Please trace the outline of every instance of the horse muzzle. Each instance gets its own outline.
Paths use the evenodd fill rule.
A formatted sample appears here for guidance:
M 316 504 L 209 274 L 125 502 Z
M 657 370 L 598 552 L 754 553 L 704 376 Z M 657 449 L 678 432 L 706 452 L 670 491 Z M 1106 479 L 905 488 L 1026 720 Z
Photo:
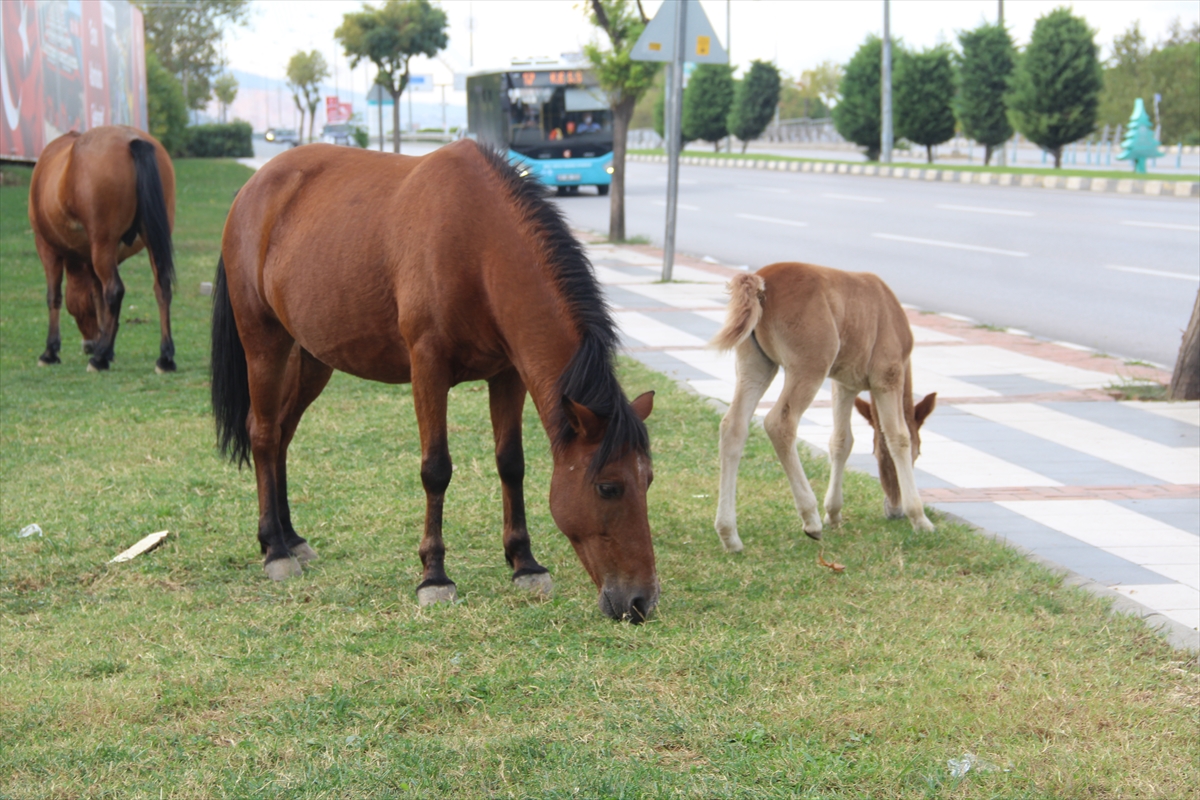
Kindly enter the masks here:
M 639 624 L 647 620 L 658 603 L 660 588 L 656 577 L 650 585 L 626 585 L 621 583 L 606 581 L 599 595 L 599 606 L 601 611 L 614 620 L 627 620 L 634 624 Z

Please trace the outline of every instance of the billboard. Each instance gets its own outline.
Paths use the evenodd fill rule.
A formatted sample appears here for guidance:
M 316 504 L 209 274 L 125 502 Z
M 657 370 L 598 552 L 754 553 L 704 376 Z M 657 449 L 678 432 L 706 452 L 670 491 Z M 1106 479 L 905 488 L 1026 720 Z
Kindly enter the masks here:
M 148 129 L 143 19 L 141 12 L 126 0 L 3 0 L 0 4 L 0 89 L 4 106 L 0 123 L 0 158 L 34 160 L 45 145 L 69 130 L 84 131 L 100 125 L 121 124 Z

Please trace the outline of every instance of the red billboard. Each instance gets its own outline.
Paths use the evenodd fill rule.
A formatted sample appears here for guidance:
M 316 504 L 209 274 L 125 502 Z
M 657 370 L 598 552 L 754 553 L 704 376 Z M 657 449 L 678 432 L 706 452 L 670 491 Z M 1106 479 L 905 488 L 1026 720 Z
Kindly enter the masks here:
M 126 0 L 3 0 L 0 4 L 0 90 L 4 96 L 0 126 L 0 154 L 1 158 L 34 160 L 46 144 L 70 130 L 84 131 L 105 124 L 126 124 L 145 130 L 148 126 L 143 23 L 142 13 Z

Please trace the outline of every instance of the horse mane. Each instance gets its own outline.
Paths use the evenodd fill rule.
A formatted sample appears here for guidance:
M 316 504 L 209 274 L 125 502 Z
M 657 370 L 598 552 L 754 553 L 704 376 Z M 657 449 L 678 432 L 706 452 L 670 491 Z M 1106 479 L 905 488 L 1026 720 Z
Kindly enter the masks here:
M 617 330 L 591 265 L 581 245 L 571 233 L 559 209 L 545 198 L 543 186 L 534 178 L 521 176 L 501 151 L 477 144 L 478 149 L 502 183 L 527 223 L 537 234 L 544 261 L 575 322 L 581 344 L 556 383 L 559 396 L 579 403 L 607 421 L 606 431 L 588 469 L 591 476 L 628 449 L 649 453 L 649 437 L 643 421 L 634 413 L 616 377 L 614 360 L 619 341 Z M 561 406 L 551 411 L 554 430 L 550 433 L 552 446 L 557 453 L 576 437 Z

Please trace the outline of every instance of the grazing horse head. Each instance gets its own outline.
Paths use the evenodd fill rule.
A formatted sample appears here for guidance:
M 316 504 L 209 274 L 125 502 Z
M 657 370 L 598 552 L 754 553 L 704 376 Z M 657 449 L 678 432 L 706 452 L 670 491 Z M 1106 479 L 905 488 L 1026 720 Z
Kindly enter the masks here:
M 876 421 L 873 404 L 860 398 L 855 398 L 855 407 L 872 426 L 874 437 L 874 454 L 878 462 L 880 482 L 885 494 L 885 511 L 888 518 L 899 518 L 904 516 L 901 501 L 901 494 L 895 466 L 885 440 Z M 920 454 L 920 429 L 927 417 L 933 412 L 936 402 L 936 392 L 927 395 L 914 406 L 910 401 L 905 403 L 905 420 L 911 439 L 912 460 L 914 464 Z
M 636 623 L 645 620 L 657 603 L 659 590 L 647 511 L 646 493 L 654 477 L 643 422 L 652 410 L 654 392 L 646 392 L 614 414 L 603 416 L 564 395 L 561 410 L 565 424 L 563 440 L 556 448 L 549 500 L 550 509 L 557 526 L 565 534 L 600 593 L 599 608 L 613 619 L 628 619 Z

